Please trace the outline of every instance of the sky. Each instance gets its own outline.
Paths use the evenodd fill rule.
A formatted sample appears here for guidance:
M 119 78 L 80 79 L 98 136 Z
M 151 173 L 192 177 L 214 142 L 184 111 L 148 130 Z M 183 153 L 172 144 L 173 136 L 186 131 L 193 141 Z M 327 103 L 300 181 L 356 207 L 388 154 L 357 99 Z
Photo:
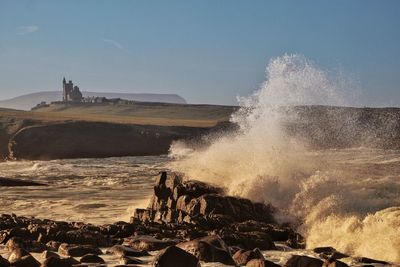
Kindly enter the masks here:
M 300 53 L 325 70 L 341 73 L 355 80 L 361 92 L 358 97 L 362 105 L 373 106 L 400 106 L 400 0 L 316 0 L 294 1 L 276 0 L 248 1 L 226 0 L 182 1 L 124 0 L 107 1 L 97 0 L 18 0 L 0 0 L 0 99 L 5 99 L 32 92 L 61 90 L 62 76 L 72 80 L 84 91 L 143 93 L 177 93 L 190 103 L 237 104 L 237 96 L 245 96 L 256 90 L 265 79 L 265 68 L 270 60 L 286 53 Z

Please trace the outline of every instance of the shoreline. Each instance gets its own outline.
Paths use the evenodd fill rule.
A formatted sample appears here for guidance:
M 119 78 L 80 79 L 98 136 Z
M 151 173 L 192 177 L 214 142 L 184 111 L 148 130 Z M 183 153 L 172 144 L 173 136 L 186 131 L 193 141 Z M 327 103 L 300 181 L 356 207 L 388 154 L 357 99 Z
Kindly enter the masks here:
M 36 257 L 47 250 L 42 260 L 45 264 L 38 262 L 36 266 L 61 266 L 48 263 L 50 261 L 78 266 L 79 260 L 90 258 L 86 254 L 98 254 L 98 257 L 91 256 L 99 261 L 106 261 L 93 266 L 102 266 L 107 263 L 111 266 L 117 261 L 124 266 L 129 262 L 145 266 L 151 264 L 158 266 L 196 266 L 200 262 L 201 266 L 218 266 L 218 262 L 231 266 L 262 266 L 248 264 L 268 264 L 265 266 L 306 266 L 298 265 L 300 261 L 317 266 L 336 266 L 359 266 L 363 264 L 381 264 L 385 262 L 359 257 L 351 257 L 328 247 L 305 250 L 305 240 L 291 228 L 277 224 L 273 216 L 273 207 L 244 199 L 226 196 L 221 188 L 193 180 L 183 180 L 176 175 L 163 172 L 156 180 L 154 192 L 147 209 L 137 209 L 130 222 L 119 222 L 103 225 L 94 225 L 81 222 L 64 222 L 33 218 L 20 217 L 13 215 L 0 215 L 0 240 L 7 248 L 9 255 L 21 255 L 10 259 L 16 262 L 31 260 L 30 253 L 35 253 Z M 50 259 L 60 257 L 64 258 L 62 260 Z M 186 265 L 180 265 L 186 260 Z M 15 264 L 10 266 L 25 266 Z M 103 254 L 108 250 L 109 254 Z

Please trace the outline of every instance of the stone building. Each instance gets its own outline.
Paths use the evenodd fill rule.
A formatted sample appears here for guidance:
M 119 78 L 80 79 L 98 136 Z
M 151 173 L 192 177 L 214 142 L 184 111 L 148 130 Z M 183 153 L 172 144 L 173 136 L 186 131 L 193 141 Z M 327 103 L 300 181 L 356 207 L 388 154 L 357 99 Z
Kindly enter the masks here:
M 78 86 L 74 86 L 71 80 L 67 83 L 64 76 L 63 83 L 63 101 L 67 103 L 68 102 L 82 102 L 82 94 Z

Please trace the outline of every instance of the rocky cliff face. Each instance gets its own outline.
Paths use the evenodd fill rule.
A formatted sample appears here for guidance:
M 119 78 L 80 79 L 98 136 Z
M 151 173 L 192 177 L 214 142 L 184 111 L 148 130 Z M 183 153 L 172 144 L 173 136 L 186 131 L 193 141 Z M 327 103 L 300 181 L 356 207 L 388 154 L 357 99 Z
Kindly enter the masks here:
M 210 225 L 227 224 L 235 222 L 242 222 L 248 220 L 256 220 L 261 222 L 270 223 L 274 222 L 273 215 L 273 208 L 260 203 L 253 203 L 249 200 L 230 196 L 224 196 L 222 188 L 212 186 L 199 181 L 183 181 L 178 175 L 171 175 L 167 178 L 167 173 L 163 172 L 157 179 L 154 189 L 154 193 L 147 209 L 137 209 L 135 215 L 134 220 L 138 220 L 144 222 L 169 223 L 178 223 L 201 224 Z
M 180 127 L 170 127 L 142 125 L 128 125 L 97 122 L 68 122 L 45 125 L 31 126 L 22 128 L 10 138 L 8 146 L 10 158 L 19 159 L 47 159 L 68 158 L 91 157 L 134 156 L 157 155 L 166 154 L 173 140 L 182 139 L 188 139 L 205 133 L 208 129 L 202 128 Z

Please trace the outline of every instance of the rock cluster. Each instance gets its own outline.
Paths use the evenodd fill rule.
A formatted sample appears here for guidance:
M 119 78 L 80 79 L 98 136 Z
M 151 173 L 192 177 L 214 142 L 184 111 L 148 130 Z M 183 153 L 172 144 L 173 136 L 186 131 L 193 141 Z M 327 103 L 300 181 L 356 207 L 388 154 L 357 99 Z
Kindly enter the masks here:
M 276 240 L 296 248 L 304 246 L 301 236 L 288 227 L 277 224 L 272 217 L 274 209 L 270 206 L 239 198 L 224 195 L 223 190 L 197 181 L 182 181 L 178 176 L 162 173 L 156 182 L 152 199 L 147 209 L 138 209 L 130 223 L 122 222 L 97 226 L 80 222 L 68 222 L 37 219 L 4 214 L 0 216 L 0 243 L 4 244 L 8 251 L 7 255 L 0 256 L 0 267 L 40 267 L 105 266 L 103 252 L 119 260 L 121 266 L 137 266 L 150 263 L 158 267 L 197 267 L 203 262 L 218 262 L 232 266 L 268 266 L 275 267 L 279 265 L 265 258 L 261 252 L 265 250 L 276 250 L 281 248 L 275 245 Z M 329 246 L 313 249 L 318 258 L 301 255 L 292 255 L 286 263 L 286 267 L 311 267 L 334 266 L 347 267 L 345 263 L 338 260 L 349 257 Z M 385 262 L 364 258 L 353 258 L 355 264 L 368 263 L 386 264 Z M 159 251 L 153 260 L 147 251 Z M 31 256 L 32 252 L 41 253 L 41 260 Z
M 215 227 L 226 225 L 235 222 L 241 222 L 251 220 L 267 223 L 274 223 L 273 214 L 273 207 L 259 203 L 254 203 L 247 199 L 223 195 L 223 188 L 215 187 L 199 181 L 183 181 L 179 176 L 175 175 L 167 176 L 167 172 L 162 172 L 154 187 L 154 194 L 147 209 L 137 209 L 133 220 L 137 220 L 141 222 L 170 223 L 180 223 L 209 225 Z

